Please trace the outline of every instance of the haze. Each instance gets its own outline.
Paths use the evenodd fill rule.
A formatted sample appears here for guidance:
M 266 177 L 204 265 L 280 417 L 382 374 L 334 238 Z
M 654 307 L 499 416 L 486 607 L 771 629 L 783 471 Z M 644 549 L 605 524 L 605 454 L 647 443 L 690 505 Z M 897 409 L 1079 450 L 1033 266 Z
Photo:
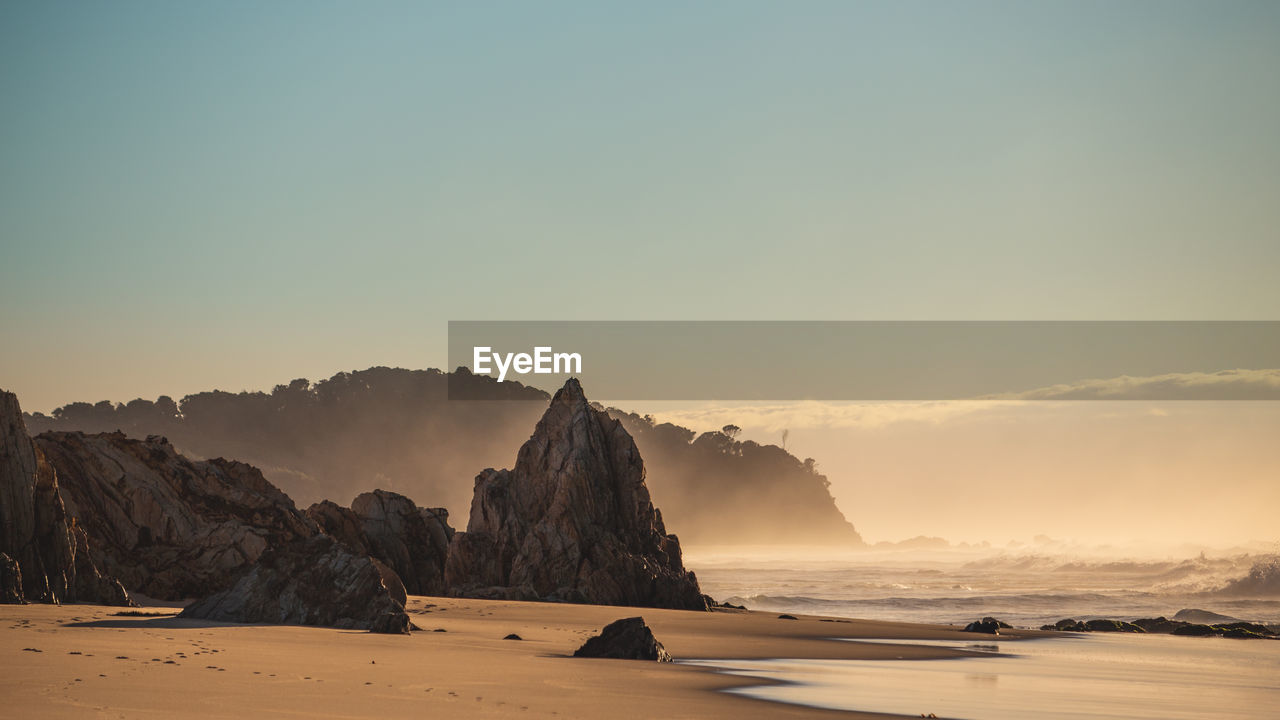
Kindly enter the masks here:
M 940 536 L 952 542 L 1031 543 L 1039 535 L 1067 544 L 1111 545 L 1114 552 L 1186 551 L 1197 544 L 1218 547 L 1258 542 L 1276 544 L 1276 516 L 1280 494 L 1280 402 L 1044 402 L 988 403 L 965 401 L 940 403 L 856 404 L 817 403 L 649 410 L 659 418 L 705 431 L 733 421 L 743 428 L 742 438 L 779 444 L 782 429 L 788 428 L 787 449 L 800 457 L 816 457 L 839 507 L 869 542 L 896 541 L 919 535 Z

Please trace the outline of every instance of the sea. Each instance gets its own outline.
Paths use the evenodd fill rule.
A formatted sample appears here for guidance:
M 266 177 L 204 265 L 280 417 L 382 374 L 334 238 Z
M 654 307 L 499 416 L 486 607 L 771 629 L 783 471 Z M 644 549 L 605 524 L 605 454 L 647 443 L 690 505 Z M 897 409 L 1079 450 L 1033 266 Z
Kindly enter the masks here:
M 869 550 L 835 553 L 826 549 L 705 547 L 686 550 L 685 565 L 696 572 L 703 590 L 720 601 L 771 612 L 959 625 L 990 615 L 1017 627 L 1035 628 L 1064 619 L 1175 617 L 1213 617 L 1202 613 L 1280 626 L 1280 552 L 1202 552 L 1185 556 L 1125 555 L 1110 548 L 1060 553 L 1033 548 L 1012 549 Z M 770 680 L 765 684 L 750 683 L 729 692 L 766 700 L 835 709 L 985 720 L 1034 717 L 1078 720 L 1184 718 L 1280 718 L 1280 640 L 1247 640 L 1159 635 L 1081 633 L 1048 639 L 960 641 L 878 640 L 884 642 L 964 647 L 978 656 L 938 660 L 886 660 L 866 661 L 793 659 L 696 661 L 721 672 Z

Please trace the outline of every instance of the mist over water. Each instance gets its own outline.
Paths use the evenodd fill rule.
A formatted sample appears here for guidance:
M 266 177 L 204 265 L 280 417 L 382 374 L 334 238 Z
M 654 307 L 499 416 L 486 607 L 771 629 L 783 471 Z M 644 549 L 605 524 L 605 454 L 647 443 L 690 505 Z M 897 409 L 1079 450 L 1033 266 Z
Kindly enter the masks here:
M 696 572 L 704 592 L 721 601 L 744 605 L 750 609 L 896 621 L 961 624 L 990 615 L 1020 627 L 1037 627 L 1064 619 L 1170 617 L 1184 608 L 1202 609 L 1250 621 L 1280 624 L 1280 548 L 1265 544 L 1249 549 L 1187 556 L 1146 557 L 1039 551 L 1012 552 L 992 549 L 884 550 L 821 554 L 818 550 L 790 552 L 700 547 L 686 551 L 686 565 Z

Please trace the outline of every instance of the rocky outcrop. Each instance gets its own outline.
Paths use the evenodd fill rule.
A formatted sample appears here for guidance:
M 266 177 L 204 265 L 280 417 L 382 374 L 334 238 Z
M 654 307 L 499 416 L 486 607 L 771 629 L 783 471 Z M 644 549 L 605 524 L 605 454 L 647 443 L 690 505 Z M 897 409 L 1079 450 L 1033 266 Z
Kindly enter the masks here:
M 998 634 L 1001 629 L 1009 629 L 1011 626 L 992 617 L 985 617 L 980 620 L 969 623 L 964 629 L 965 632 L 972 632 L 990 634 Z
M 220 459 L 196 462 L 179 454 L 165 438 L 152 436 L 143 441 L 128 438 L 122 434 L 45 433 L 34 440 L 62 479 L 67 514 L 75 517 L 96 562 L 132 590 L 159 599 L 174 600 L 202 596 L 227 587 L 240 570 L 256 561 L 267 549 L 314 535 L 318 531 L 285 494 L 266 481 L 257 469 L 242 463 Z
M 1052 625 L 1042 625 L 1041 630 L 1052 630 L 1068 632 L 1129 632 L 1140 633 L 1147 632 L 1141 625 L 1113 619 L 1094 619 L 1086 621 L 1079 621 L 1072 619 L 1063 619 Z
M 356 496 L 349 510 L 330 501 L 314 504 L 307 510 L 307 514 L 321 529 L 353 550 L 370 555 L 391 568 L 399 577 L 410 595 L 442 595 L 446 593 L 444 574 L 445 561 L 454 531 L 447 523 L 448 513 L 444 508 L 420 508 L 410 499 L 394 492 L 377 490 Z
M 706 610 L 706 605 L 693 574 L 684 570 L 677 536 L 667 534 L 659 511 L 653 506 L 645 480 L 645 469 L 636 445 L 620 423 L 589 404 L 577 380 L 571 378 L 552 400 L 530 439 L 520 448 L 513 470 L 486 470 L 477 477 L 467 531 L 454 536 L 446 565 L 446 583 L 460 595 L 496 597 L 537 598 L 590 603 Z
M 130 605 L 130 598 L 118 581 L 102 575 L 88 553 L 75 520 L 68 517 L 57 473 L 27 434 L 17 398 L 11 393 L 0 391 L 0 554 L 0 599 L 4 602 L 87 602 L 121 605 Z
M 411 624 L 402 604 L 393 597 L 374 561 L 367 556 L 355 553 L 331 537 L 320 535 L 265 553 L 239 577 L 230 588 L 196 601 L 183 610 L 179 617 L 227 622 L 308 625 L 367 630 L 380 633 L 408 633 Z
M 1110 619 L 1095 619 L 1082 622 L 1072 619 L 1063 619 L 1051 625 L 1043 625 L 1040 629 L 1073 632 L 1122 632 L 1164 634 L 1187 636 L 1212 636 L 1234 638 L 1257 638 L 1274 639 L 1280 636 L 1275 629 L 1262 624 L 1237 621 L 1226 623 L 1197 623 L 1161 617 L 1137 619 L 1132 622 Z M 1204 611 L 1191 611 L 1223 618 L 1227 617 Z
M 672 662 L 671 657 L 646 624 L 642 617 L 632 617 L 615 621 L 604 628 L 600 635 L 592 637 L 574 653 L 574 657 L 629 659 L 663 662 Z

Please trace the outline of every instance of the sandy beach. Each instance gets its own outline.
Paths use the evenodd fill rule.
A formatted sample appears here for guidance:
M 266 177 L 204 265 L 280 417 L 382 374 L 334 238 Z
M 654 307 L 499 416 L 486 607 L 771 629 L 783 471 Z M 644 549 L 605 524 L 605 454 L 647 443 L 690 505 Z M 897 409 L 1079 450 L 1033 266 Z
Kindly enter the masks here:
M 119 616 L 117 608 L 81 605 L 0 606 L 0 689 L 6 716 L 27 717 L 169 718 L 174 717 L 517 717 L 897 717 L 817 710 L 730 695 L 716 691 L 761 682 L 682 664 L 571 658 L 572 652 L 611 620 L 641 614 L 676 660 L 778 658 L 850 659 L 935 658 L 965 654 L 949 648 L 835 642 L 829 638 L 979 639 L 946 626 L 816 618 L 780 619 L 775 613 L 728 611 L 706 613 L 596 606 L 412 597 L 408 608 L 420 631 L 401 637 L 325 628 L 220 624 L 163 617 Z M 173 613 L 174 608 L 150 607 L 140 612 Z M 1011 630 L 1012 637 L 1041 634 Z M 504 640 L 512 632 L 523 640 Z

